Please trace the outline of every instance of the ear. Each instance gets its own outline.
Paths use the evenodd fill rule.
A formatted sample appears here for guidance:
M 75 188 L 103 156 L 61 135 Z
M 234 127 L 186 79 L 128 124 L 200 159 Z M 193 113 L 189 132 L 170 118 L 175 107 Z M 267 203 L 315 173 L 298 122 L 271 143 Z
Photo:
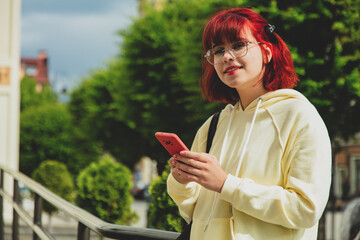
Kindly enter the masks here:
M 264 60 L 264 64 L 268 64 L 271 61 L 272 57 L 272 52 L 269 46 L 265 44 L 263 44 L 263 47 L 265 51 L 264 59 L 262 60 Z

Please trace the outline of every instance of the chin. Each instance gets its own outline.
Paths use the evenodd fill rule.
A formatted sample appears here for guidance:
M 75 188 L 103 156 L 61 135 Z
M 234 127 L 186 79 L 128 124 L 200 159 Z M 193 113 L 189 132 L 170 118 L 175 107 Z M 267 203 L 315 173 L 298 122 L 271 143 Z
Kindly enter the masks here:
M 245 85 L 244 84 L 244 83 L 241 82 L 237 80 L 230 80 L 232 81 L 228 81 L 225 83 L 228 87 L 233 88 L 240 88 Z

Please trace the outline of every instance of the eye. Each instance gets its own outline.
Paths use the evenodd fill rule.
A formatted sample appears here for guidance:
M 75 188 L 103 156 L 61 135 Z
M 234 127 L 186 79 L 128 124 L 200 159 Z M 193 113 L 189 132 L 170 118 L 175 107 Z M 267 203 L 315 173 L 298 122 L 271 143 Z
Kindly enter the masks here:
M 215 47 L 212 52 L 213 52 L 214 55 L 218 55 L 223 54 L 224 50 L 224 48 L 222 47 Z
M 237 43 L 233 43 L 232 48 L 234 51 L 238 51 L 243 49 L 244 47 L 245 49 L 246 43 L 244 42 L 235 42 Z

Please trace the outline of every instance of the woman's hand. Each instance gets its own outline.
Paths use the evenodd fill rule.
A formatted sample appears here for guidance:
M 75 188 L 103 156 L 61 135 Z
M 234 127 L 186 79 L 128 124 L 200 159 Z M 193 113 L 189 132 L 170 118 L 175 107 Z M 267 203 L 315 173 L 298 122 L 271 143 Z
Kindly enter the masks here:
M 171 172 L 173 176 L 179 183 L 186 184 L 190 182 L 185 174 L 187 174 L 178 168 L 178 167 L 180 163 L 175 159 L 175 154 L 171 159 L 170 157 L 169 163 L 171 168 Z
M 174 178 L 179 182 L 184 184 L 193 181 L 212 191 L 221 192 L 224 183 L 227 177 L 227 174 L 220 166 L 218 161 L 215 156 L 205 153 L 199 153 L 188 151 L 183 151 L 179 154 L 174 156 L 170 159 L 170 164 Z

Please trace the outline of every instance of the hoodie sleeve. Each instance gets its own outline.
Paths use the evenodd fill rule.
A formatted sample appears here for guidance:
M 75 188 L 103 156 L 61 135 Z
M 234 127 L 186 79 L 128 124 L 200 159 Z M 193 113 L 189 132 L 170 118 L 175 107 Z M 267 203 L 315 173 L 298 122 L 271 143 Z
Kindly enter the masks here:
M 198 199 L 200 191 L 200 185 L 194 182 L 191 182 L 187 184 L 180 184 L 173 176 L 170 172 L 167 182 L 167 189 L 168 193 L 177 205 L 179 209 L 180 214 L 185 220 L 188 224 L 191 221 L 195 205 Z M 210 119 L 208 119 L 198 131 L 192 144 L 191 151 L 198 152 L 206 152 L 207 130 L 210 124 Z
M 258 184 L 251 179 L 232 176 L 229 174 L 223 187 L 220 198 L 231 203 L 234 209 L 245 213 L 261 220 L 271 223 L 294 229 L 307 228 L 314 226 L 319 220 L 327 203 L 331 179 L 331 146 L 326 127 L 315 108 L 311 104 L 311 107 L 298 112 L 297 116 L 293 118 L 292 128 L 287 138 L 286 145 L 283 156 L 283 165 L 282 167 L 284 182 L 282 186 L 267 186 Z

